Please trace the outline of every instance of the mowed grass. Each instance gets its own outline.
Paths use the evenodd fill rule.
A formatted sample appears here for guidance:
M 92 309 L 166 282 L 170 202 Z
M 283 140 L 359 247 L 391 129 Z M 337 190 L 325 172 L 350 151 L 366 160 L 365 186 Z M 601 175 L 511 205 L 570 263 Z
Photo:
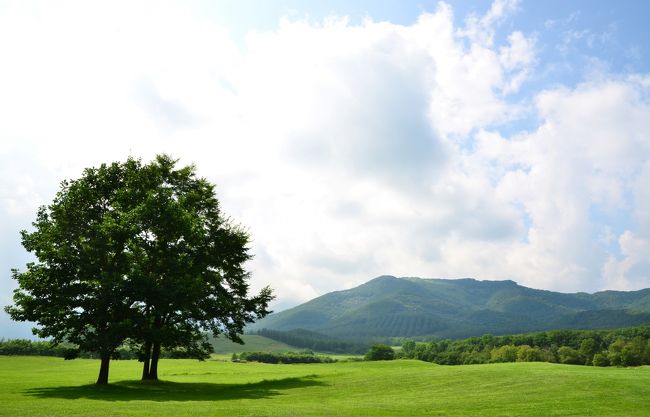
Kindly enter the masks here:
M 32 357 L 0 357 L 0 416 L 258 416 L 452 416 L 456 415 L 485 416 L 499 415 L 524 416 L 575 415 L 604 416 L 646 416 L 650 414 L 650 368 L 600 368 L 539 363 L 524 363 L 460 366 L 442 366 L 418 361 L 356 362 L 330 364 L 278 365 L 216 361 L 162 360 L 160 376 L 165 382 L 144 384 L 137 381 L 141 365 L 135 361 L 116 361 L 111 364 L 110 386 L 94 387 L 99 362 L 94 360 L 65 361 L 58 358 Z

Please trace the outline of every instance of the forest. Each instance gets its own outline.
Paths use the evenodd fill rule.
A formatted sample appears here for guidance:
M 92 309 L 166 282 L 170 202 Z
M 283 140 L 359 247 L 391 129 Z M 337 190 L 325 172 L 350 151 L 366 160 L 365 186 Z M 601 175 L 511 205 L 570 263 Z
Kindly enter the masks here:
M 447 365 L 475 364 L 509 362 L 545 362 L 582 365 L 605 366 L 637 366 L 650 364 L 650 325 L 608 330 L 559 330 L 502 336 L 485 335 L 458 340 L 436 340 L 428 342 L 418 342 L 406 339 L 402 344 L 402 348 L 397 354 L 397 358 L 417 359 Z

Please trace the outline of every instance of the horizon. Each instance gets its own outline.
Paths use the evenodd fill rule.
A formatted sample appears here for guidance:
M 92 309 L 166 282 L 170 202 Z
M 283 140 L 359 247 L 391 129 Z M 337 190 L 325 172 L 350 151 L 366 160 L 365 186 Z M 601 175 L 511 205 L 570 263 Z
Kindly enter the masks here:
M 223 212 L 251 232 L 251 289 L 272 286 L 277 297 L 270 308 L 281 311 L 332 291 L 352 288 L 388 271 L 413 276 L 477 277 L 481 280 L 512 280 L 521 286 L 568 293 L 650 288 L 650 90 L 649 3 L 641 2 L 610 3 L 516 0 L 359 2 L 278 0 L 198 1 L 185 2 L 68 2 L 64 4 L 0 1 L 0 115 L 0 231 L 0 306 L 11 304 L 14 283 L 9 272 L 35 259 L 21 247 L 19 231 L 30 227 L 40 205 L 50 204 L 63 180 L 78 178 L 85 168 L 133 157 L 148 161 L 161 152 L 180 159 L 180 165 L 196 164 L 198 174 L 214 183 Z M 0 337 L 31 337 L 30 324 L 13 322 L 0 310 Z

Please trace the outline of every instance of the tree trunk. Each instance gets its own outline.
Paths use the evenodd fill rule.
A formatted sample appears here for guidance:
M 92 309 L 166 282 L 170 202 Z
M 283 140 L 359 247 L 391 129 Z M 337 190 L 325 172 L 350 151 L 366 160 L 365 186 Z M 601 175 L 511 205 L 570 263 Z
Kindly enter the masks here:
M 150 379 L 150 364 L 152 344 L 149 341 L 145 343 L 144 348 L 144 354 L 143 363 L 144 361 L 142 376 L 142 380 L 146 380 Z
M 157 370 L 161 347 L 160 342 L 155 342 L 153 345 L 151 360 L 149 371 L 149 380 L 158 380 Z
M 110 357 L 110 353 L 102 352 L 101 355 L 101 362 L 99 375 L 96 384 L 99 385 L 104 385 L 108 384 L 109 367 Z

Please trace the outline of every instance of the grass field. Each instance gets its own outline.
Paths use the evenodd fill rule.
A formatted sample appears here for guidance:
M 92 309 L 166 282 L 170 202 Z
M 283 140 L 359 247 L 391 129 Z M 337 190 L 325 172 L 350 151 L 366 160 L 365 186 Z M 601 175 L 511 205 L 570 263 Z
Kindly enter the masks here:
M 524 363 L 458 366 L 450 367 L 415 361 L 368 362 L 298 365 L 274 365 L 217 361 L 162 360 L 160 376 L 165 382 L 154 384 L 143 384 L 136 380 L 140 369 L 137 361 L 116 361 L 111 364 L 110 386 L 98 387 L 93 385 L 99 363 L 94 360 L 65 361 L 57 357 L 0 357 L 0 416 L 24 416 L 392 416 L 479 415 L 546 416 L 550 415 L 629 416 L 647 416 L 650 412 L 650 368 L 599 368 L 541 363 Z

